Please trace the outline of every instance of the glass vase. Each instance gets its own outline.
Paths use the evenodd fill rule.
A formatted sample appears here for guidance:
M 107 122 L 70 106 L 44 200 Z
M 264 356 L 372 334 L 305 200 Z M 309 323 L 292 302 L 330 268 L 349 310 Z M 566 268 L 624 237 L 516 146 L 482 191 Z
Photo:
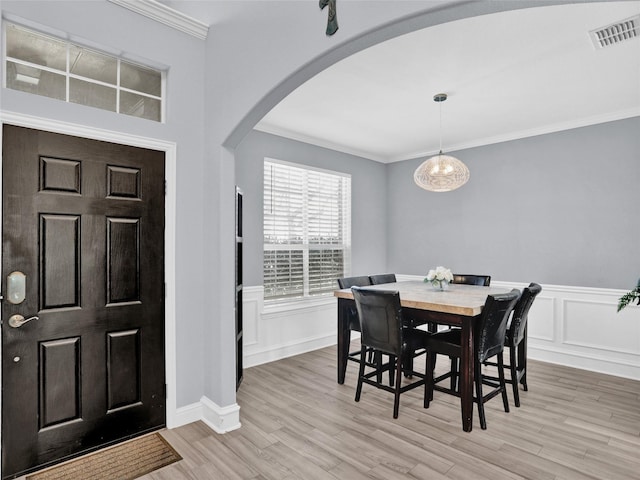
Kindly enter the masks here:
M 434 290 L 441 291 L 443 291 L 448 290 L 449 286 L 449 282 L 445 280 L 433 280 L 432 283 Z

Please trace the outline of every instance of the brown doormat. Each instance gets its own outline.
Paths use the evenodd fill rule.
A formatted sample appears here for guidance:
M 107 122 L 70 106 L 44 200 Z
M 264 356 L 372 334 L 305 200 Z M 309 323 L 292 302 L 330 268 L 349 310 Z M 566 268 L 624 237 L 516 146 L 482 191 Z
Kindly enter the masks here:
M 182 459 L 180 455 L 172 448 L 159 433 L 148 435 L 89 454 L 70 461 L 27 476 L 25 480 L 132 480 Z

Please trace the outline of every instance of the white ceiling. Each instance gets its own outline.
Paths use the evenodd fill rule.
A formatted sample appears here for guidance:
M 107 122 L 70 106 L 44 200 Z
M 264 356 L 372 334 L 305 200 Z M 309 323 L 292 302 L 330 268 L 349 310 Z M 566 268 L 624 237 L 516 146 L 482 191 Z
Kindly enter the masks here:
M 470 18 L 432 27 L 395 38 L 353 55 L 325 70 L 295 90 L 262 119 L 255 129 L 361 156 L 386 163 L 426 156 L 438 152 L 440 139 L 440 106 L 442 115 L 442 144 L 444 152 L 640 115 L 640 37 L 602 49 L 594 47 L 588 32 L 640 14 L 640 1 L 622 1 L 540 7 Z M 448 93 L 449 99 L 440 105 L 432 97 L 441 92 Z M 176 9 L 180 2 L 171 2 Z

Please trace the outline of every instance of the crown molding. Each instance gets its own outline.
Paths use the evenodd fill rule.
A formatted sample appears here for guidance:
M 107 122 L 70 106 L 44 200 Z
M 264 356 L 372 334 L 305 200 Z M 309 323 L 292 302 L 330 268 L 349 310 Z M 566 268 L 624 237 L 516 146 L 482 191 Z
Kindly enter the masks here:
M 204 23 L 178 11 L 160 3 L 156 0 L 109 0 L 110 2 L 123 7 L 171 27 L 191 35 L 204 41 L 207 37 L 209 26 Z
M 531 129 L 512 132 L 492 137 L 486 137 L 464 143 L 455 144 L 447 146 L 446 152 L 456 152 L 463 150 L 532 137 L 549 134 L 621 120 L 640 116 L 640 107 L 634 107 L 629 109 L 606 114 L 593 116 L 559 123 L 551 124 L 538 128 Z M 425 157 L 436 155 L 438 150 L 417 152 L 398 157 L 386 159 L 385 163 L 392 163 L 403 161 L 421 159 Z
M 281 137 L 291 140 L 297 141 L 328 149 L 382 163 L 390 163 L 386 157 L 373 154 L 373 153 L 362 150 L 350 148 L 340 144 L 313 136 L 306 135 L 283 128 L 269 124 L 265 122 L 259 122 L 253 129 L 253 130 Z
M 448 145 L 445 153 L 452 153 L 467 149 L 479 147 L 553 133 L 640 116 L 640 107 L 633 107 L 626 110 L 548 125 L 538 128 L 506 133 L 502 135 L 475 139 L 468 142 Z M 438 150 L 412 152 L 399 156 L 391 156 L 377 155 L 370 152 L 355 149 L 323 139 L 298 133 L 263 122 L 261 122 L 254 126 L 254 130 L 302 142 L 386 164 L 422 159 L 438 154 Z

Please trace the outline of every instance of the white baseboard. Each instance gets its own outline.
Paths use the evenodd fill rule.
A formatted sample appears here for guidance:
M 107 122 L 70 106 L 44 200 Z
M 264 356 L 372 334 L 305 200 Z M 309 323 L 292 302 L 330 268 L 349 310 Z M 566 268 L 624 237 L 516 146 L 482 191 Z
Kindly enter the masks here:
M 222 434 L 240 428 L 241 425 L 239 417 L 240 407 L 236 404 L 224 407 L 219 406 L 204 395 L 199 402 L 183 407 L 177 409 L 174 424 L 168 426 L 168 428 L 175 428 L 201 420 L 216 432 Z
M 569 352 L 554 348 L 545 348 L 544 345 L 534 344 L 530 341 L 528 347 L 528 358 L 545 362 L 611 375 L 634 380 L 640 380 L 640 363 L 637 361 L 621 361 L 615 358 L 598 357 L 580 352 Z
M 200 402 L 202 405 L 202 420 L 217 433 L 226 433 L 230 431 L 238 429 L 241 426 L 239 414 L 240 408 L 236 403 L 225 407 L 221 407 L 206 397 L 202 396 Z
M 187 406 L 178 408 L 174 417 L 174 423 L 166 425 L 169 428 L 175 428 L 203 419 L 203 408 L 202 403 L 198 402 Z
M 312 337 L 291 342 L 287 344 L 279 345 L 273 345 L 263 350 L 253 351 L 252 353 L 244 355 L 244 367 L 247 368 L 312 351 L 330 346 L 336 344 L 336 333 L 319 337 Z

